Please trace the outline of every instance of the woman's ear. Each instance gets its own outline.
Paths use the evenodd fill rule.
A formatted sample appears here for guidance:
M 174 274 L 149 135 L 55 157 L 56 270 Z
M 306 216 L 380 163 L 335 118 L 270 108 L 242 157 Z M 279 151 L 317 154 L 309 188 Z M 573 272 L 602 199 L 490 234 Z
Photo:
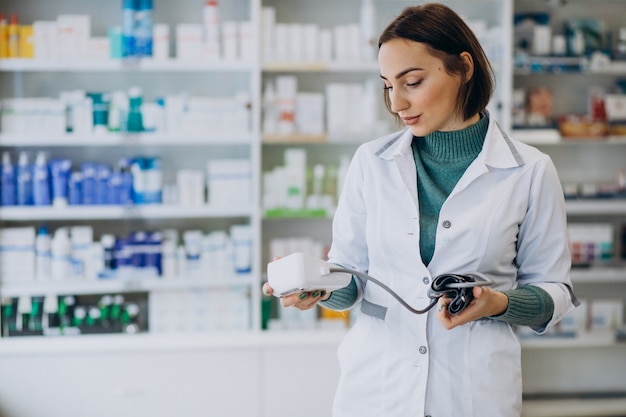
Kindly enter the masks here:
M 466 70 L 464 83 L 468 82 L 472 77 L 473 75 L 474 68 L 474 64 L 472 55 L 469 52 L 465 51 L 460 54 L 460 57 L 466 67 Z

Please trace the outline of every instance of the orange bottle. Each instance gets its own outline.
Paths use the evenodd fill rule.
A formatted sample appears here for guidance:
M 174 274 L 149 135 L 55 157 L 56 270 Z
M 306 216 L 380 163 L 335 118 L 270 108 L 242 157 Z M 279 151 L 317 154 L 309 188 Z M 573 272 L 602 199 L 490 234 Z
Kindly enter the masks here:
M 12 12 L 10 19 L 8 27 L 7 36 L 7 58 L 19 58 L 19 28 L 17 14 Z
M 0 59 L 8 58 L 8 27 L 6 17 L 4 14 L 0 13 Z

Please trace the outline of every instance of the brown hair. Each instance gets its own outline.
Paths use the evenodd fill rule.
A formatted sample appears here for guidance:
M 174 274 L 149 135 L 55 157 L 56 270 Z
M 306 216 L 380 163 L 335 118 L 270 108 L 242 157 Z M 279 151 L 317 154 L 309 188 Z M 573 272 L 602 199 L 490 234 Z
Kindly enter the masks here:
M 474 70 L 473 75 L 459 90 L 457 101 L 457 110 L 466 120 L 485 109 L 488 104 L 494 89 L 493 70 L 478 40 L 473 32 L 458 14 L 446 6 L 436 3 L 432 3 L 423 5 L 408 7 L 385 28 L 379 39 L 379 47 L 386 42 L 395 39 L 400 38 L 425 44 L 432 55 L 442 60 L 446 71 L 451 75 L 458 75 L 465 80 L 468 69 L 461 58 L 460 54 L 467 51 L 472 57 L 474 64 Z M 384 98 L 387 109 L 393 114 L 387 89 L 384 91 Z

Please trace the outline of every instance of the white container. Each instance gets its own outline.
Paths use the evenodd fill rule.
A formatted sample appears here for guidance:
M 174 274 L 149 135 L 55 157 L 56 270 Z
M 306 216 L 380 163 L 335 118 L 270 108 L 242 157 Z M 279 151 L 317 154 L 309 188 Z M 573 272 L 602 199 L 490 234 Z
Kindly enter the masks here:
M 51 279 L 51 239 L 50 235 L 45 227 L 41 227 L 38 232 L 36 237 L 35 246 L 36 277 L 36 280 L 41 281 L 46 281 Z
M 55 231 L 55 233 L 51 243 L 51 248 L 52 260 L 51 264 L 52 274 L 52 280 L 59 281 L 68 280 L 71 275 L 71 243 L 68 231 L 66 228 L 60 228 Z
M 155 24 L 153 27 L 153 56 L 152 56 L 154 60 L 165 60 L 169 59 L 170 55 L 170 33 L 169 25 L 165 24 Z
M 230 227 L 231 242 L 233 249 L 233 265 L 235 273 L 240 274 L 246 274 L 251 272 L 252 266 L 252 230 L 250 225 L 234 225 Z
M 225 207 L 248 207 L 251 201 L 251 167 L 249 159 L 218 159 L 207 162 L 207 179 L 208 201 L 210 205 Z
M 73 226 L 70 230 L 71 249 L 72 259 L 72 276 L 76 278 L 84 278 L 95 279 L 97 272 L 92 261 L 93 230 L 91 226 Z

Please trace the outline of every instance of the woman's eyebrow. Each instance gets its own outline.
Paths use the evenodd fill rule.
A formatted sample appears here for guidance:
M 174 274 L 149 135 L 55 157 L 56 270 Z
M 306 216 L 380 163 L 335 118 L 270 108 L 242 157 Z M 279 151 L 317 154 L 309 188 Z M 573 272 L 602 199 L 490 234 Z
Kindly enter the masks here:
M 395 79 L 398 79 L 402 77 L 408 73 L 414 71 L 423 71 L 423 68 L 417 67 L 412 67 L 402 71 L 397 74 L 396 73 Z M 386 80 L 388 79 L 381 74 L 380 75 L 381 79 Z

